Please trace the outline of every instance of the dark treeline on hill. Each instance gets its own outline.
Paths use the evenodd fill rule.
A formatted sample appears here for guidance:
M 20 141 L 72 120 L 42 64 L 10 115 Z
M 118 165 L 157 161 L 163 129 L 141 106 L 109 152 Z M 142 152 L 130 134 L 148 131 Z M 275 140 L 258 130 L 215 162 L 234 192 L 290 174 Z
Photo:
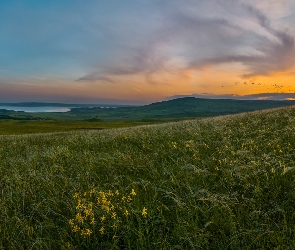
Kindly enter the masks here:
M 275 108 L 294 105 L 295 101 L 282 101 L 260 100 L 244 100 L 222 99 L 206 99 L 190 97 L 185 97 L 166 101 L 158 102 L 143 106 L 131 107 L 120 107 L 112 109 L 98 108 L 72 108 L 70 112 L 74 114 L 84 113 L 95 114 L 95 117 L 101 119 L 136 119 L 159 118 L 179 118 L 208 117 L 221 115 L 232 114 Z

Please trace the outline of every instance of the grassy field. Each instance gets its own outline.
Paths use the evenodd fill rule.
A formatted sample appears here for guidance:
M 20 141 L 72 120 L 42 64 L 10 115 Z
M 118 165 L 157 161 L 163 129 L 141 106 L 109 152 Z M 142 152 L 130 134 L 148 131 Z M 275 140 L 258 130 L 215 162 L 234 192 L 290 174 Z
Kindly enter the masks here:
M 32 134 L 41 133 L 64 132 L 76 131 L 87 130 L 98 130 L 114 128 L 130 127 L 147 124 L 154 123 L 156 124 L 165 122 L 167 120 L 158 120 L 149 120 L 135 121 L 137 120 L 127 121 L 122 120 L 114 121 L 89 121 L 85 120 L 77 121 L 50 120 L 0 120 L 0 135 L 9 135 Z
M 295 249 L 295 164 L 295 108 L 283 108 L 280 109 L 228 116 L 155 125 L 94 131 L 8 136 L 0 136 L 0 249 Z

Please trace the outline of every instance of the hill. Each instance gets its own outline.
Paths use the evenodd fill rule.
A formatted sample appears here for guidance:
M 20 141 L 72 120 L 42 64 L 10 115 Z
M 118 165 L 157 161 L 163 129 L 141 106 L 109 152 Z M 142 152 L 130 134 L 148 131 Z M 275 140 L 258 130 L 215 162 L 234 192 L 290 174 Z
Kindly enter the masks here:
M 166 101 L 158 102 L 143 106 L 133 107 L 122 107 L 106 109 L 98 107 L 90 108 L 72 108 L 70 113 L 78 115 L 81 114 L 90 114 L 100 119 L 146 119 L 169 118 L 182 118 L 203 117 L 207 117 L 246 112 L 274 108 L 289 106 L 295 104 L 295 101 L 280 101 L 258 100 L 244 100 L 222 99 L 206 99 L 190 97 L 185 97 Z
M 288 106 L 294 105 L 294 101 L 246 100 L 220 99 L 205 99 L 190 97 L 186 97 L 154 103 L 142 106 L 126 106 L 114 105 L 110 106 L 104 105 L 72 104 L 50 103 L 22 103 L 10 104 L 19 107 L 42 107 L 50 105 L 57 107 L 66 107 L 71 109 L 67 112 L 47 112 L 28 113 L 20 111 L 9 111 L 2 109 L 0 103 L 0 120 L 16 120 L 20 121 L 33 120 L 46 121 L 50 120 L 79 121 L 85 120 L 86 121 L 130 121 L 153 122 L 164 122 L 168 119 L 173 119 L 175 120 L 193 118 L 213 117 L 215 116 L 233 114 Z M 88 128 L 87 124 L 84 125 Z
M 228 116 L 112 130 L 13 136 L 0 136 L 0 158 L 1 162 L 0 175 L 0 228 L 1 232 L 0 249 L 295 249 L 294 217 L 295 191 L 294 181 L 295 175 L 294 161 L 295 135 L 295 108 L 283 108 L 280 109 Z

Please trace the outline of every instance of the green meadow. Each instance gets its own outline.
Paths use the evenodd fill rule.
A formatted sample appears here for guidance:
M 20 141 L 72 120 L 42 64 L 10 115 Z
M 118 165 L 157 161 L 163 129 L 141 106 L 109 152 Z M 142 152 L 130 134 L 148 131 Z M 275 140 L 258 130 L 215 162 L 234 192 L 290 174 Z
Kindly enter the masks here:
M 249 113 L 134 127 L 98 130 L 86 130 L 70 132 L 0 136 L 0 249 L 223 249 L 295 249 L 295 116 L 295 108 L 291 107 Z
M 162 123 L 166 120 L 137 121 L 133 120 L 131 121 L 127 121 L 121 120 L 113 121 L 79 120 L 72 121 L 58 120 L 0 120 L 0 135 L 10 135 L 33 134 L 41 133 L 64 132 L 74 131 L 91 130 L 98 130 L 114 128 L 129 127 L 148 124 L 151 123 Z

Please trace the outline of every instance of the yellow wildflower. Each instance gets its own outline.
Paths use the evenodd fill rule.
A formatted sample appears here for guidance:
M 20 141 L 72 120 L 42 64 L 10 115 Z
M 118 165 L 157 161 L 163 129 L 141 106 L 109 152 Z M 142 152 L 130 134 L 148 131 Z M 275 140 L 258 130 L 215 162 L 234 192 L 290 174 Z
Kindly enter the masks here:
M 135 196 L 136 194 L 137 193 L 133 190 L 135 189 L 132 189 L 131 194 L 131 195 Z
M 94 218 L 93 217 L 90 223 L 90 224 L 94 225 L 96 223 Z
M 80 230 L 79 226 L 75 225 L 72 230 L 74 232 L 78 232 Z
M 112 214 L 112 218 L 115 219 L 116 219 L 117 215 L 116 212 L 113 212 Z
M 105 229 L 103 228 L 105 227 L 101 227 L 99 231 L 101 234 L 104 234 Z
M 106 196 L 104 192 L 103 191 L 99 191 L 99 196 L 103 198 L 107 197 Z
M 93 215 L 93 211 L 92 208 L 88 208 L 90 209 L 85 209 L 85 214 L 86 216 L 90 216 Z
M 109 210 L 110 212 L 110 207 L 107 205 L 102 205 L 102 208 L 108 212 Z
M 101 217 L 101 222 L 103 222 L 106 218 L 104 215 Z
M 79 213 L 76 215 L 76 220 L 79 222 L 83 223 L 84 219 L 82 215 Z
M 128 210 L 125 210 L 124 215 L 126 216 L 130 215 L 129 214 Z
M 81 201 L 79 198 L 78 203 L 76 207 L 76 209 L 78 209 L 83 208 L 83 204 L 82 206 Z
M 96 189 L 91 189 L 89 193 L 90 193 L 90 195 L 91 197 L 93 193 L 94 195 L 96 191 L 94 190 Z
M 144 207 L 142 211 L 142 215 L 145 216 L 147 216 L 147 209 Z
M 70 242 L 69 242 L 66 243 L 67 248 L 70 248 L 71 250 L 72 246 Z
M 81 231 L 81 235 L 83 235 L 85 237 L 90 236 L 92 232 L 90 229 L 82 229 Z

